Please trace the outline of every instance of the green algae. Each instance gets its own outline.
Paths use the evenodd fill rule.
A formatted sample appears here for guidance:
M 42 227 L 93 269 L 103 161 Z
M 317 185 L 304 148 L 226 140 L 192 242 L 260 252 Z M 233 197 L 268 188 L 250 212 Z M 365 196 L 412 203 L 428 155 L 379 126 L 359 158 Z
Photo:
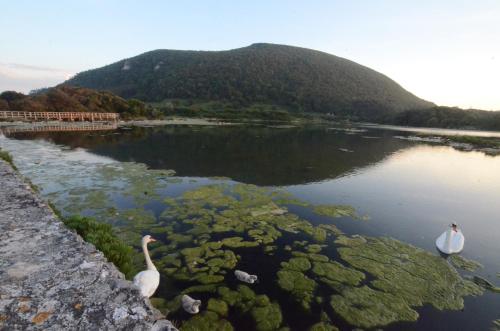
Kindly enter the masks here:
M 341 258 L 357 269 L 369 273 L 375 278 L 370 284 L 374 289 L 347 288 L 342 291 L 342 295 L 332 298 L 332 307 L 351 324 L 364 327 L 380 325 L 398 320 L 415 320 L 418 316 L 417 312 L 409 313 L 412 307 L 417 307 L 428 303 L 439 309 L 461 310 L 464 306 L 463 297 L 469 295 L 482 295 L 482 289 L 471 281 L 461 278 L 457 271 L 443 259 L 423 250 L 391 238 L 354 237 L 356 238 L 342 238 L 336 241 L 345 246 L 338 249 Z M 384 303 L 383 313 L 379 311 L 380 307 L 364 303 L 365 297 L 374 299 L 378 298 Z M 364 321 L 360 317 L 364 314 L 368 316 L 380 314 L 380 320 L 374 319 L 372 323 L 368 319 Z M 359 319 L 351 317 L 359 315 Z M 362 309 L 356 308 L 361 305 Z
M 222 240 L 222 244 L 230 248 L 253 247 L 258 246 L 259 246 L 259 243 L 254 241 L 246 241 L 241 237 L 228 237 L 230 238 L 225 238 Z
M 492 283 L 486 279 L 482 277 L 476 275 L 472 277 L 472 281 L 479 286 L 484 289 L 495 293 L 500 293 L 500 287 L 496 286 Z
M 252 289 L 245 285 L 238 285 L 237 290 L 232 290 L 227 287 L 218 287 L 218 293 L 221 299 L 226 302 L 229 306 L 233 306 L 243 312 L 247 312 L 255 305 L 255 301 L 258 296 L 255 293 Z
M 477 270 L 478 269 L 483 267 L 479 262 L 468 259 L 465 258 L 459 255 L 450 255 L 448 259 L 451 263 L 451 264 L 457 268 L 467 271 L 473 272 Z
M 313 265 L 312 272 L 324 282 L 336 289 L 343 288 L 345 285 L 354 286 L 358 285 L 361 281 L 365 279 L 365 275 L 361 272 L 350 268 L 348 268 L 335 261 L 331 262 L 314 262 Z
M 350 237 L 342 235 L 338 237 L 335 241 L 336 244 L 346 246 L 352 246 L 350 247 L 366 244 L 366 240 L 364 237 L 357 235 Z
M 310 253 L 318 253 L 322 250 L 323 246 L 321 245 L 315 244 L 311 244 L 306 247 L 306 251 Z
M 149 299 L 151 304 L 157 309 L 164 315 L 168 315 L 169 311 L 167 304 L 167 301 L 163 298 L 153 297 Z
M 303 257 L 294 257 L 296 258 L 292 258 L 287 262 L 282 262 L 281 264 L 282 268 L 287 269 L 299 271 L 306 271 L 310 269 L 311 268 L 311 264 L 307 258 Z
M 218 286 L 218 284 L 206 284 L 202 285 L 195 285 L 185 289 L 181 292 L 184 294 L 195 293 L 213 293 L 217 292 Z
M 409 307 L 404 298 L 385 292 L 374 290 L 367 286 L 347 288 L 340 295 L 332 295 L 330 303 L 332 307 L 342 318 L 346 320 L 349 324 L 365 328 L 372 328 L 378 326 L 384 326 L 397 321 L 416 321 L 418 318 L 418 313 Z
M 495 331 L 500 331 L 500 319 L 499 319 L 492 321 L 492 329 L 490 330 Z
M 278 280 L 278 285 L 284 290 L 290 292 L 293 297 L 304 309 L 308 310 L 310 309 L 310 305 L 314 296 L 313 294 L 315 290 L 317 285 L 315 281 L 306 276 L 303 272 L 287 269 L 283 269 L 277 272 Z
M 324 322 L 320 322 L 311 326 L 308 330 L 309 331 L 338 331 L 339 329 L 335 326 L 331 324 Z
M 310 253 L 306 253 L 298 251 L 293 251 L 292 254 L 292 256 L 300 257 L 304 257 L 308 259 L 312 262 L 314 261 L 323 262 L 327 262 L 330 260 L 329 259 L 326 255 Z
M 213 330 L 222 331 L 230 331 L 234 330 L 230 322 L 224 319 L 220 319 L 218 314 L 212 311 L 205 311 L 192 317 L 181 325 L 181 331 L 215 331 Z
M 282 322 L 282 315 L 280 307 L 277 303 L 270 303 L 267 300 L 266 304 L 262 304 L 253 308 L 250 313 L 256 323 L 255 328 L 259 331 L 270 331 L 275 330 L 279 328 Z
M 228 306 L 226 302 L 218 299 L 210 298 L 207 305 L 207 310 L 209 310 L 215 312 L 220 316 L 227 316 L 228 312 Z
M 313 207 L 313 212 L 318 215 L 331 217 L 334 218 L 345 217 L 358 218 L 357 216 L 354 208 L 350 206 L 344 205 L 318 205 Z

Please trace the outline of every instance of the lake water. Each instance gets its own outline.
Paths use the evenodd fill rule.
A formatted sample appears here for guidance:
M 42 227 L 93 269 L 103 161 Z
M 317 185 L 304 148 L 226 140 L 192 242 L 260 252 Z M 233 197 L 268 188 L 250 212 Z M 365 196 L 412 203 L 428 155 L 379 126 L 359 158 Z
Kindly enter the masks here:
M 356 286 L 367 285 L 372 288 L 375 273 L 343 261 L 333 234 L 325 240 L 314 240 L 306 232 L 323 224 L 333 224 L 346 236 L 391 237 L 425 250 L 441 258 L 435 248 L 434 240 L 453 221 L 458 223 L 467 239 L 462 255 L 485 266 L 474 273 L 459 271 L 462 276 L 479 275 L 495 284 L 500 284 L 500 179 L 500 157 L 487 156 L 479 152 L 462 152 L 446 146 L 424 144 L 394 138 L 411 133 L 375 128 L 347 131 L 326 126 L 287 128 L 259 126 L 252 127 L 168 126 L 147 128 L 135 127 L 106 131 L 84 132 L 18 133 L 0 136 L 0 148 L 11 152 L 20 171 L 41 189 L 41 193 L 67 215 L 76 214 L 92 215 L 100 220 L 114 225 L 122 238 L 137 248 L 139 266 L 143 263 L 138 246 L 140 235 L 154 231 L 161 242 L 152 247 L 153 260 L 162 266 L 162 283 L 156 296 L 172 302 L 180 292 L 195 285 L 217 285 L 209 291 L 192 291 L 189 295 L 203 300 L 202 311 L 206 311 L 208 298 L 228 299 L 213 289 L 224 286 L 237 292 L 239 284 L 232 274 L 234 267 L 259 275 L 260 283 L 248 285 L 256 295 L 266 294 L 269 300 L 280 307 L 283 326 L 295 330 L 305 330 L 321 320 L 328 320 L 341 329 L 349 330 L 361 326 L 350 323 L 341 309 L 329 304 L 331 295 L 343 293 L 345 287 L 328 287 L 310 270 L 305 273 L 317 283 L 307 309 L 303 307 L 305 291 L 298 294 L 277 285 L 277 273 L 285 267 L 279 264 L 292 258 L 291 252 L 303 252 L 310 244 L 321 243 L 321 255 L 366 274 L 365 280 Z M 365 328 L 392 330 L 489 330 L 493 320 L 500 318 L 500 294 L 486 292 L 479 296 L 466 296 L 464 309 L 437 309 L 427 301 L 411 307 L 420 314 L 417 321 L 402 322 L 397 318 L 387 325 L 372 325 Z M 219 242 L 230 237 L 241 237 L 244 242 L 258 242 L 259 246 L 245 247 L 225 246 L 240 259 L 231 262 L 227 252 L 223 259 L 232 266 L 211 266 L 200 272 L 223 277 L 214 281 L 196 281 L 196 269 L 191 275 L 193 279 L 174 279 L 189 261 L 204 267 L 210 256 L 200 256 L 191 261 L 181 251 L 186 248 L 203 246 L 207 242 Z M 256 321 L 258 303 L 236 304 L 212 323 L 228 320 L 236 330 L 266 329 Z M 315 206 L 353 206 L 356 212 L 335 218 L 315 211 Z M 244 229 L 213 230 L 225 221 L 231 228 L 236 220 L 247 223 Z M 170 316 L 181 323 L 191 317 L 179 310 Z M 265 229 L 262 224 L 278 217 L 281 223 Z M 303 221 L 300 232 L 283 223 Z M 222 256 L 222 247 L 212 249 L 214 256 Z M 208 220 L 209 229 L 203 232 L 199 224 Z M 166 256 L 178 261 L 175 270 Z M 270 208 L 270 196 L 278 198 Z M 241 213 L 246 207 L 251 211 L 248 216 Z M 199 201 L 206 197 L 210 208 Z M 265 237 L 277 230 L 276 238 Z M 353 309 L 361 309 L 358 303 L 352 303 Z M 159 170 L 175 170 L 174 175 Z M 284 215 L 278 215 L 284 208 L 289 212 Z M 265 233 L 251 232 L 253 225 L 256 229 Z

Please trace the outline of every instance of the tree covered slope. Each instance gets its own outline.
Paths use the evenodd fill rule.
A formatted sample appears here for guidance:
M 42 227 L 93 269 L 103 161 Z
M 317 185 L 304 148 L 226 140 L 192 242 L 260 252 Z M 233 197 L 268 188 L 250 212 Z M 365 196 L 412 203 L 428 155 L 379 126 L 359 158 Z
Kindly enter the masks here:
M 135 98 L 145 101 L 157 102 L 167 99 L 223 100 L 242 105 L 261 103 L 281 105 L 299 111 L 362 115 L 368 117 L 408 110 L 432 107 L 432 103 L 420 99 L 404 89 L 388 77 L 371 69 L 346 59 L 318 51 L 290 46 L 270 44 L 254 44 L 247 47 L 226 51 L 199 51 L 155 50 L 96 69 L 86 71 L 78 74 L 63 84 L 111 91 L 125 98 Z

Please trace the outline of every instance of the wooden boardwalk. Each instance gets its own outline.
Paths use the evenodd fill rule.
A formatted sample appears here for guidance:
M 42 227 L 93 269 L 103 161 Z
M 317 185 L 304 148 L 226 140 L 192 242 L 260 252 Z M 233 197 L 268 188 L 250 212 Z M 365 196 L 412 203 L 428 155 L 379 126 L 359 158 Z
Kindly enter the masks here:
M 14 111 L 0 111 L 0 119 L 24 120 L 31 121 L 47 121 L 51 120 L 64 121 L 116 121 L 120 118 L 118 113 L 101 113 L 79 112 L 36 112 Z
M 117 123 L 89 123 L 69 124 L 71 123 L 56 125 L 48 125 L 41 123 L 27 126 L 26 125 L 18 126 L 14 126 L 0 127 L 0 133 L 7 134 L 19 132 L 55 132 L 78 131 L 96 131 L 113 130 L 118 128 Z

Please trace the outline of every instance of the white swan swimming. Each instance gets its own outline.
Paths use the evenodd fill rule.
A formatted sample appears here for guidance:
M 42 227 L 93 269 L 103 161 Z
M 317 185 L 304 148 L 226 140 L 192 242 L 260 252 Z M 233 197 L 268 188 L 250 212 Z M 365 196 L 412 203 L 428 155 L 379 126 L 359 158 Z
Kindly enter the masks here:
M 235 270 L 234 275 L 235 273 L 236 278 L 241 281 L 252 284 L 258 280 L 258 277 L 255 275 L 251 275 L 243 271 L 239 270 Z
M 196 300 L 187 295 L 183 295 L 182 298 L 182 306 L 185 311 L 191 314 L 196 314 L 199 312 L 199 308 L 201 304 L 201 302 L 200 300 Z
M 439 250 L 443 253 L 448 254 L 458 253 L 463 250 L 464 244 L 465 239 L 460 229 L 457 228 L 457 223 L 453 222 L 449 229 L 440 235 L 436 240 L 436 245 Z
M 147 243 L 157 241 L 149 235 L 147 235 L 142 238 L 142 248 L 144 253 L 147 266 L 147 270 L 142 271 L 137 274 L 133 279 L 133 283 L 140 288 L 141 294 L 146 297 L 151 297 L 159 286 L 160 279 L 160 275 L 150 258 L 147 246 Z

